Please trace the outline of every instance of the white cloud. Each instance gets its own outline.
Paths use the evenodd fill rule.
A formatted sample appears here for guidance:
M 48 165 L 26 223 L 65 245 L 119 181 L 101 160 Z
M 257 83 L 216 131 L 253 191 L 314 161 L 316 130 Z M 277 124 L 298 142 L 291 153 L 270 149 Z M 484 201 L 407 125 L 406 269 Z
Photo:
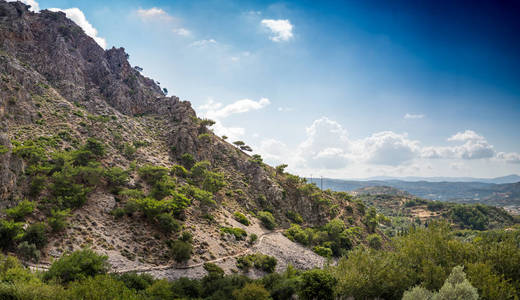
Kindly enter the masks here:
M 404 115 L 404 119 L 421 119 L 425 117 L 425 115 L 423 114 L 413 114 L 407 113 Z
M 357 146 L 358 151 L 357 155 L 365 161 L 372 164 L 387 165 L 396 166 L 414 159 L 420 151 L 419 142 L 408 139 L 407 134 L 398 134 L 391 131 L 385 131 L 377 133 L 359 141 L 354 142 Z
M 143 9 L 141 8 L 137 10 L 137 15 L 144 21 L 157 21 L 170 22 L 174 20 L 174 18 L 165 11 L 163 9 L 155 7 L 153 7 L 149 9 Z
M 241 127 L 227 127 L 222 122 L 223 119 L 233 114 L 239 114 L 261 109 L 270 104 L 270 102 L 267 98 L 263 98 L 258 101 L 254 101 L 249 99 L 243 99 L 224 106 L 221 102 L 215 102 L 212 98 L 205 104 L 198 107 L 202 112 L 202 117 L 213 119 L 216 123 L 212 128 L 217 135 L 227 135 L 231 140 L 235 140 L 244 135 L 245 129 Z
M 458 159 L 476 159 L 491 158 L 496 155 L 493 145 L 489 144 L 487 140 L 482 136 L 471 130 L 467 130 L 463 132 L 459 132 L 447 139 L 449 142 L 462 142 L 462 145 L 439 147 L 424 147 L 422 151 L 422 156 L 425 158 L 435 158 Z
M 206 39 L 202 40 L 198 40 L 194 42 L 193 42 L 188 46 L 193 47 L 203 48 L 208 46 L 217 44 L 216 40 L 212 39 Z
M 248 112 L 254 110 L 258 110 L 263 108 L 270 104 L 269 98 L 263 98 L 258 101 L 247 99 L 243 99 L 227 105 L 223 107 L 222 103 L 217 103 L 212 100 L 198 108 L 206 110 L 205 116 L 209 118 L 220 119 L 228 117 L 229 115 L 243 113 Z
M 66 9 L 54 8 L 49 8 L 48 10 L 56 12 L 59 11 L 64 12 L 68 18 L 75 22 L 79 26 L 81 27 L 86 34 L 94 39 L 104 50 L 107 46 L 106 41 L 104 38 L 98 36 L 98 31 L 89 23 L 84 14 L 79 8 L 70 8 Z
M 279 107 L 276 109 L 280 112 L 290 112 L 294 110 L 293 108 L 289 107 Z
M 514 152 L 508 153 L 502 152 L 500 152 L 496 154 L 497 159 L 502 160 L 508 163 L 519 164 L 520 164 L 520 153 Z
M 171 30 L 178 35 L 183 36 L 191 36 L 191 31 L 188 30 L 184 28 L 175 28 Z
M 275 42 L 287 41 L 294 37 L 292 32 L 293 26 L 288 19 L 284 20 L 262 19 L 261 23 L 263 26 L 271 30 L 272 34 L 270 37 L 271 40 Z
M 31 6 L 29 10 L 35 12 L 39 12 L 40 10 L 38 2 L 34 0 L 7 0 L 7 2 L 14 2 L 19 1 L 27 5 L 29 5 Z

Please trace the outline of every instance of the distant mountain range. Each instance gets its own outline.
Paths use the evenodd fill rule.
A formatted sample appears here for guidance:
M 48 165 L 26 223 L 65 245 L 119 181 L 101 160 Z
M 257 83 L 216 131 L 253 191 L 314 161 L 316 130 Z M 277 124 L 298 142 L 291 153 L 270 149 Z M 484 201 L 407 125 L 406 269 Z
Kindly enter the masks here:
M 352 191 L 368 187 L 379 186 L 390 187 L 405 191 L 419 197 L 432 200 L 456 202 L 457 203 L 480 203 L 503 207 L 511 211 L 520 211 L 520 182 L 499 184 L 495 183 L 472 181 L 467 182 L 461 181 L 410 181 L 400 180 L 396 179 L 380 180 L 347 180 L 323 178 L 323 189 L 329 189 L 337 191 Z M 321 186 L 320 178 L 311 180 L 319 186 Z M 505 179 L 502 178 L 486 179 L 499 181 Z M 516 175 L 506 176 L 510 178 Z
M 438 182 L 474 182 L 489 183 L 500 184 L 513 183 L 520 182 L 520 176 L 515 174 L 493 178 L 484 178 L 462 177 L 415 177 L 411 176 L 405 177 L 395 177 L 381 176 L 373 177 L 362 179 L 350 179 L 348 180 L 361 181 L 387 181 L 391 180 L 406 181 L 417 182 L 415 181 Z

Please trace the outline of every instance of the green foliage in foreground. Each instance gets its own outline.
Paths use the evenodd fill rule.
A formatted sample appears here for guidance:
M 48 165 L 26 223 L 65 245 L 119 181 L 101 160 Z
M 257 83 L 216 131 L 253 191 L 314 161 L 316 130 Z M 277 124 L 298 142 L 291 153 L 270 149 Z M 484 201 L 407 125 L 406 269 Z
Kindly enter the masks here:
M 277 262 L 276 258 L 272 256 L 260 254 L 259 252 L 255 254 L 251 254 L 239 257 L 237 260 L 237 267 L 247 272 L 253 265 L 257 269 L 270 273 L 274 272 Z
M 153 279 L 148 275 L 128 274 L 116 275 L 107 273 L 109 267 L 104 256 L 100 256 L 89 250 L 78 251 L 64 256 L 55 262 L 47 272 L 35 273 L 24 267 L 13 257 L 0 256 L 0 299 L 177 299 L 290 299 L 296 296 L 300 299 L 344 299 L 351 297 L 358 299 L 403 299 L 436 299 L 517 299 L 520 291 L 520 234 L 519 230 L 478 232 L 472 231 L 452 231 L 447 224 L 431 224 L 428 228 L 411 229 L 406 235 L 394 238 L 389 250 L 382 250 L 357 248 L 348 252 L 346 257 L 341 258 L 337 266 L 330 266 L 320 270 L 298 271 L 289 266 L 284 273 L 270 273 L 259 279 L 255 280 L 239 275 L 225 275 L 222 269 L 214 264 L 205 264 L 204 268 L 208 273 L 203 279 L 192 279 L 182 278 L 171 282 Z M 241 258 L 240 262 L 255 265 L 256 261 L 263 261 L 268 266 L 270 260 L 260 254 Z M 177 241 L 187 243 L 183 237 Z

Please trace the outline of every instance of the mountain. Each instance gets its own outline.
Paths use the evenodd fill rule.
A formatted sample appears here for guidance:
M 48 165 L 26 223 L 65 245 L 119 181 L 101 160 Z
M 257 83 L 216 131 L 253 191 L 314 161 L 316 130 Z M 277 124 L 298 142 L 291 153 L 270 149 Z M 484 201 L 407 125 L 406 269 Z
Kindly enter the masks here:
M 377 186 L 385 186 L 395 188 L 409 193 L 422 198 L 441 201 L 448 201 L 458 203 L 480 203 L 495 206 L 503 207 L 512 212 L 518 213 L 520 208 L 520 183 L 500 184 L 476 182 L 439 182 L 417 181 L 387 180 L 377 180 L 357 181 L 323 178 L 323 188 L 338 191 L 352 191 L 363 188 Z
M 266 165 L 258 155 L 251 156 L 211 132 L 212 120 L 198 118 L 190 103 L 173 96 L 167 97 L 156 81 L 141 75 L 138 69 L 131 66 L 124 48 L 103 49 L 78 26 L 61 12 L 42 11 L 34 14 L 23 3 L 0 1 L 0 246 L 4 252 L 13 252 L 26 262 L 40 260 L 39 269 L 48 268 L 51 260 L 68 252 L 88 247 L 108 257 L 113 272 L 148 272 L 158 277 L 177 278 L 181 276 L 200 277 L 205 275 L 204 262 L 215 262 L 228 273 L 237 272 L 237 258 L 258 252 L 272 256 L 278 261 L 277 270 L 283 270 L 289 263 L 299 269 L 323 266 L 327 259 L 288 239 L 280 232 L 296 219 L 303 227 L 319 227 L 334 219 L 347 220 L 357 227 L 355 243 L 364 243 L 368 228 L 362 221 L 363 211 L 347 201 L 344 194 L 326 192 L 283 170 Z
M 491 183 L 498 184 L 515 183 L 520 182 L 520 176 L 515 174 L 493 178 L 484 178 L 462 177 L 416 177 L 412 176 L 402 177 L 395 177 L 381 176 L 371 177 L 363 179 L 350 179 L 357 181 L 387 181 L 391 180 L 406 181 L 416 181 L 439 182 L 472 182 Z

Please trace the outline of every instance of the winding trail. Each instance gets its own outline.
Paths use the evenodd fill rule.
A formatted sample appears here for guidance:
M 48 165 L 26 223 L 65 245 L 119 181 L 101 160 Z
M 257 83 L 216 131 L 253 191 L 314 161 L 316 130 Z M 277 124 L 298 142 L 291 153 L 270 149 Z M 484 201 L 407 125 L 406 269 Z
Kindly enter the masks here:
M 193 264 L 189 265 L 180 265 L 180 266 L 175 263 L 167 265 L 148 267 L 137 268 L 117 270 L 113 270 L 108 273 L 118 274 L 133 273 L 131 272 L 139 273 L 143 273 L 147 272 L 173 269 L 182 270 L 188 269 L 195 268 L 202 266 L 206 263 L 214 263 L 241 256 L 253 251 L 254 249 L 258 248 L 266 236 L 272 235 L 283 232 L 285 229 L 279 229 L 264 233 L 259 237 L 257 242 L 250 248 L 244 250 L 238 253 L 231 255 L 225 256 L 211 260 Z M 24 264 L 32 270 L 42 271 L 46 271 L 50 268 L 51 264 L 34 264 L 26 262 Z

